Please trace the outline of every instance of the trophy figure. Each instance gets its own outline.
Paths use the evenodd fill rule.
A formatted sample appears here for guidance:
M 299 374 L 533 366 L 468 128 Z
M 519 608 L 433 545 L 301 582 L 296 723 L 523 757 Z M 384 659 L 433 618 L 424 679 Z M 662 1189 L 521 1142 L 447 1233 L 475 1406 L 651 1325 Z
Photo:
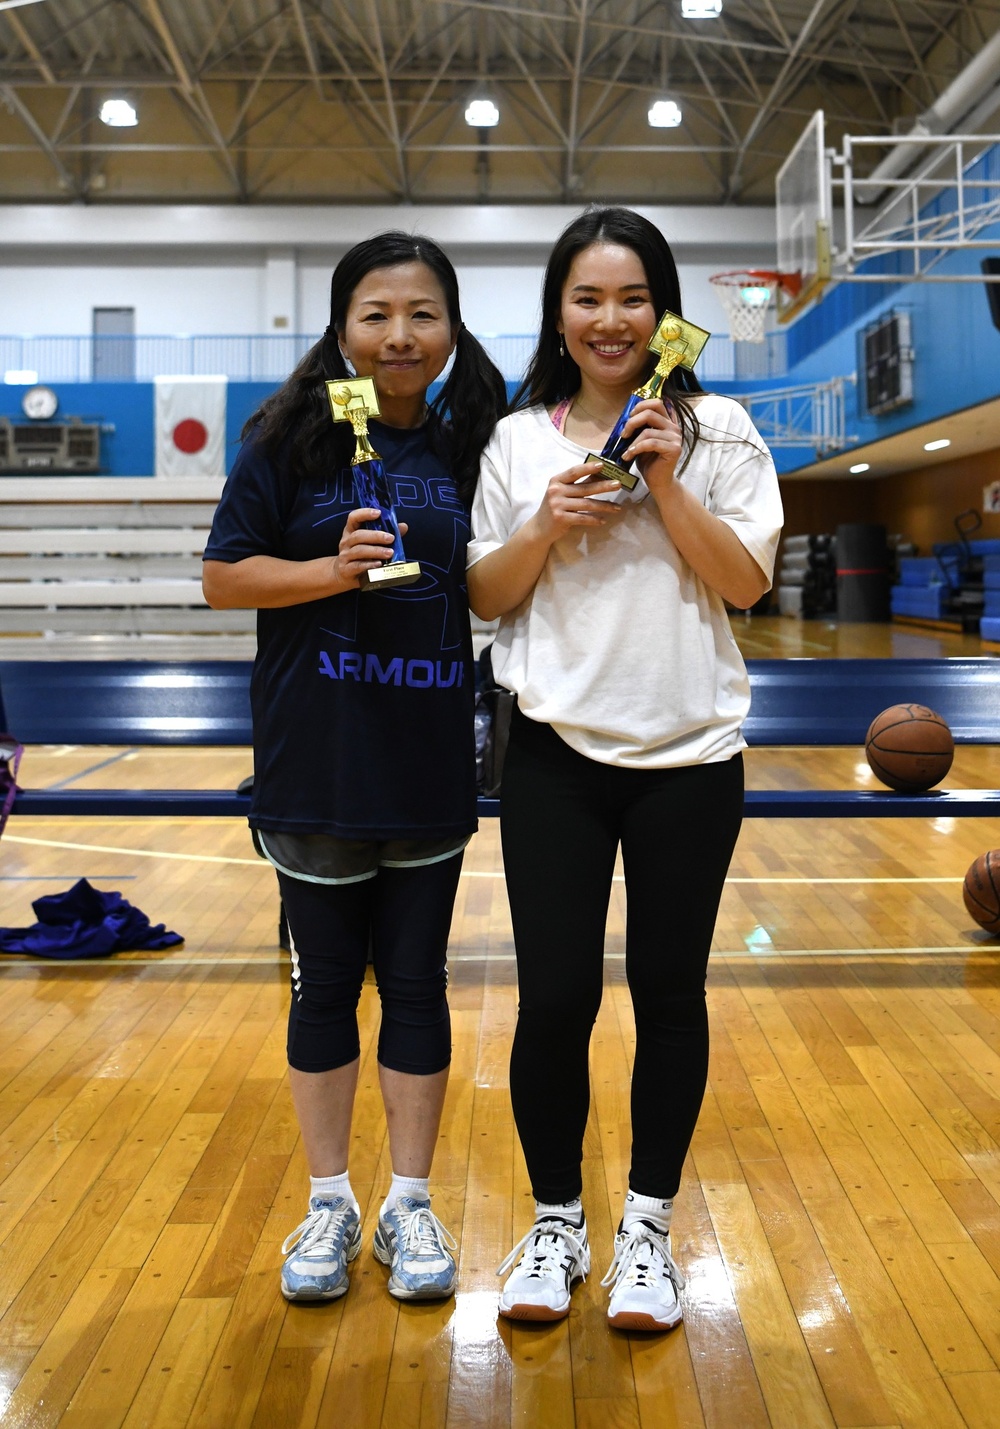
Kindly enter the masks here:
M 602 465 L 601 477 L 615 480 L 629 492 L 638 484 L 639 477 L 621 463 L 622 455 L 638 434 L 623 437 L 622 432 L 636 405 L 643 400 L 658 397 L 665 380 L 678 365 L 693 368 L 710 335 L 707 331 L 668 311 L 663 316 L 648 344 L 648 349 L 659 356 L 654 372 L 645 384 L 631 394 L 600 455 L 588 453 L 587 461 L 600 461 Z
M 362 590 L 379 590 L 389 586 L 412 584 L 421 577 L 420 562 L 407 560 L 382 459 L 371 445 L 368 434 L 368 418 L 379 414 L 380 409 L 374 383 L 370 377 L 328 381 L 326 385 L 333 421 L 350 421 L 355 435 L 356 444 L 352 465 L 355 498 L 359 508 L 378 508 L 380 515 L 376 520 L 366 523 L 366 529 L 388 532 L 394 539 L 392 550 L 382 568 L 373 568 L 360 576 L 359 585 Z

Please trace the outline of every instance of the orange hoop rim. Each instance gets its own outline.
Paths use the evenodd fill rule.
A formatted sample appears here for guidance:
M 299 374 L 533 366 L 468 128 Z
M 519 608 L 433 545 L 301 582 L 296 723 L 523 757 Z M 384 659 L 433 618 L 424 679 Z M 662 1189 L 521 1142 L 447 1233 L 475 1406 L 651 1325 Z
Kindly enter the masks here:
M 738 269 L 711 275 L 709 281 L 714 285 L 725 287 L 749 286 L 747 279 L 762 285 L 766 284 L 781 288 L 789 297 L 797 297 L 802 287 L 802 277 L 800 273 L 783 273 L 776 270 L 750 269 Z

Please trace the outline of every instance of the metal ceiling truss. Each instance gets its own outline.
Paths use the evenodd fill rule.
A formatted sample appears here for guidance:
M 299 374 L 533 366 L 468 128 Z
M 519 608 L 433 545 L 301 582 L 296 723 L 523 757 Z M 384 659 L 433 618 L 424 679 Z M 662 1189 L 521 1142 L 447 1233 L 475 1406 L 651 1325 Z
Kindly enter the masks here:
M 852 127 L 885 134 L 925 108 L 1000 26 L 1000 0 L 727 0 L 717 21 L 686 21 L 679 0 L 98 0 L 47 0 L 0 14 L 0 199 L 147 199 L 405 201 L 581 201 L 609 197 L 640 202 L 769 202 L 774 173 L 814 108 L 823 106 L 834 141 Z M 100 100 L 125 93 L 140 111 L 133 130 L 108 130 L 96 120 Z M 494 97 L 503 118 L 493 131 L 469 129 L 462 114 L 477 89 Z M 667 131 L 648 128 L 645 110 L 667 94 L 683 107 L 683 125 Z

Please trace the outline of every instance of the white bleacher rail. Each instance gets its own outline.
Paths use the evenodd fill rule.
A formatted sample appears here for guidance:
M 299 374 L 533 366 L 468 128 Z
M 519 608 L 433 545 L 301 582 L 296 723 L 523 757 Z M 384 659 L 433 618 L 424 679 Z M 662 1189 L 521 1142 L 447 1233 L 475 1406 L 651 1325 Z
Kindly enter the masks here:
M 0 375 L 9 371 L 36 373 L 40 382 L 151 381 L 156 375 L 225 375 L 233 382 L 258 381 L 280 383 L 319 339 L 319 334 L 220 335 L 148 335 L 95 338 L 87 335 L 0 336 Z M 699 360 L 697 372 L 703 383 L 777 378 L 787 373 L 786 332 L 781 328 L 769 334 L 764 344 L 736 343 L 726 334 L 713 334 Z M 509 383 L 520 381 L 536 342 L 536 334 L 476 334 Z

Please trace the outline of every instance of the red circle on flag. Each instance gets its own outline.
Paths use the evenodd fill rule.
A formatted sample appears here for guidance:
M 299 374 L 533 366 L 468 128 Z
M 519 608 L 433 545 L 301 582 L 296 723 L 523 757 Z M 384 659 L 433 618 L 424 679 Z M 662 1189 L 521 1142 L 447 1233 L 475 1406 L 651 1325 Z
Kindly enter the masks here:
M 208 439 L 208 431 L 204 424 L 196 419 L 191 418 L 183 420 L 176 425 L 172 434 L 174 445 L 182 452 L 188 454 L 194 454 L 200 451 L 206 446 Z

